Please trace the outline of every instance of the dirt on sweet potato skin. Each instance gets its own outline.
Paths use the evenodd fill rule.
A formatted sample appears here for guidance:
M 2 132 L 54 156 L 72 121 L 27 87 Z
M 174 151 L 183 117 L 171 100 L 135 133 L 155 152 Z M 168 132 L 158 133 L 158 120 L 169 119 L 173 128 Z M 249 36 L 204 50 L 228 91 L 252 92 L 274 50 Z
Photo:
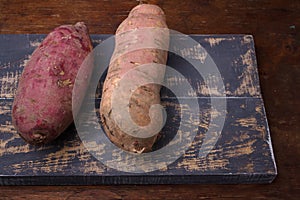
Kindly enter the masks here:
M 112 118 L 112 96 L 113 92 L 118 85 L 123 75 L 135 68 L 141 65 L 149 63 L 156 63 L 165 65 L 167 60 L 167 52 L 159 49 L 140 49 L 120 55 L 117 59 L 111 62 L 109 67 L 107 76 L 105 80 L 102 92 L 102 100 L 100 104 L 100 116 L 103 127 L 109 139 L 118 147 L 130 152 L 139 153 L 148 152 L 152 150 L 152 147 L 156 140 L 158 134 L 147 138 L 138 138 L 130 135 L 121 130 Z M 161 8 L 155 5 L 147 4 L 142 4 L 133 8 L 126 19 L 121 23 L 116 32 L 116 42 L 114 55 L 118 55 L 119 50 L 121 52 L 124 50 L 118 48 L 124 47 L 124 41 L 134 42 L 134 37 L 140 37 L 141 41 L 148 35 L 142 34 L 138 35 L 123 35 L 123 33 L 137 29 L 148 28 L 158 28 L 167 29 L 165 15 Z M 130 116 L 135 123 L 140 126 L 145 126 L 150 123 L 149 108 L 154 104 L 160 104 L 160 90 L 161 86 L 154 84 L 149 84 L 141 87 L 134 91 L 128 103 L 129 107 Z M 168 43 L 169 40 L 165 41 L 161 35 L 155 35 L 149 40 L 159 43 Z M 165 70 L 156 70 L 147 75 L 147 79 L 156 78 L 158 73 Z M 137 77 L 132 77 L 132 82 L 143 79 L 145 78 L 139 76 Z M 119 99 L 118 101 L 123 101 L 123 99 Z
M 33 53 L 30 59 L 26 65 L 19 81 L 17 91 L 14 99 L 12 111 L 12 119 L 13 123 L 21 137 L 30 144 L 42 144 L 50 142 L 59 136 L 73 121 L 72 110 L 72 91 L 77 73 L 83 61 L 92 50 L 92 46 L 87 27 L 83 22 L 79 22 L 74 25 L 63 25 L 56 28 L 50 33 L 46 37 Z

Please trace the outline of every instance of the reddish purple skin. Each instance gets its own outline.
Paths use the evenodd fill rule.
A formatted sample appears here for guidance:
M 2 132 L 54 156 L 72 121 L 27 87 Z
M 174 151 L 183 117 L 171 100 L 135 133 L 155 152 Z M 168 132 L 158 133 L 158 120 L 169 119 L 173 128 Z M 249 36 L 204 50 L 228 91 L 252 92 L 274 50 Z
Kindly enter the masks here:
M 21 137 L 29 143 L 34 144 L 41 144 L 49 142 L 53 140 L 61 134 L 73 121 L 72 112 L 72 92 L 75 79 L 78 71 L 84 59 L 92 51 L 92 45 L 87 28 L 81 21 L 74 25 L 64 25 L 57 28 L 47 36 L 37 49 L 33 53 L 24 70 L 20 79 L 16 95 L 14 99 L 12 114 L 12 119 L 13 123 Z

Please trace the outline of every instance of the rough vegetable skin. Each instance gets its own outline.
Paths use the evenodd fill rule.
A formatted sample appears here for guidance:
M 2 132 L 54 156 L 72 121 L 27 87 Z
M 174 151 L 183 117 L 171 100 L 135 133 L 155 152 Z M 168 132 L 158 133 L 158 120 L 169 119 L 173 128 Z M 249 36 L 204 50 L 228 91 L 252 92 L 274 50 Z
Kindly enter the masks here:
M 54 29 L 42 42 L 34 52 L 26 65 L 20 78 L 16 94 L 14 100 L 12 112 L 12 119 L 13 123 L 21 137 L 30 144 L 43 144 L 52 141 L 62 133 L 73 121 L 72 112 L 72 92 L 75 79 L 78 71 L 84 59 L 92 51 L 92 46 L 87 27 L 83 22 L 79 22 L 74 25 L 63 25 Z
M 159 49 L 142 49 L 129 52 L 122 55 L 115 60 L 111 61 L 102 91 L 102 100 L 100 104 L 100 116 L 103 127 L 109 139 L 117 146 L 127 151 L 138 153 L 148 152 L 152 150 L 152 147 L 157 138 L 158 134 L 147 138 L 134 137 L 122 131 L 114 121 L 111 116 L 112 108 L 112 95 L 114 90 L 118 85 L 123 75 L 129 71 L 143 64 L 152 63 L 166 64 L 167 58 L 167 52 Z M 123 51 L 124 41 L 133 42 L 134 37 L 145 37 L 150 35 L 146 33 L 141 35 L 133 35 L 133 37 L 124 36 L 123 33 L 133 30 L 150 27 L 167 29 L 167 27 L 164 13 L 162 9 L 155 5 L 147 4 L 142 4 L 133 8 L 126 19 L 121 23 L 116 32 L 116 42 L 114 55 Z M 145 126 L 150 123 L 149 108 L 154 104 L 160 104 L 160 92 L 161 86 L 156 84 L 146 84 L 134 91 L 130 99 L 129 108 L 130 116 L 134 122 L 140 126 Z M 151 78 L 155 79 L 160 72 L 164 74 L 164 70 L 159 69 L 146 75 L 147 79 Z M 154 42 L 164 43 L 163 38 L 158 34 L 149 39 Z M 145 78 L 140 76 L 132 77 L 131 81 L 136 81 Z M 118 101 L 124 101 L 121 97 Z M 124 93 L 130 91 L 123 91 Z

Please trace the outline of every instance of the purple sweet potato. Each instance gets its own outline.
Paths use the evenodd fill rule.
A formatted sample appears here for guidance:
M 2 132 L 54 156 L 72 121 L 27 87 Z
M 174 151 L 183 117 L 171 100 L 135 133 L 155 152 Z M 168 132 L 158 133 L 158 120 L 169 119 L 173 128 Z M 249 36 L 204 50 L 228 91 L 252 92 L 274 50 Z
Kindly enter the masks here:
M 157 139 L 158 133 L 149 137 L 136 137 L 123 131 L 116 123 L 112 115 L 113 109 L 112 96 L 115 89 L 120 86 L 120 82 L 124 74 L 144 64 L 152 63 L 165 65 L 167 60 L 167 52 L 163 50 L 159 49 L 148 48 L 131 51 L 121 54 L 131 45 L 139 45 L 138 41 L 143 41 L 147 40 L 162 46 L 169 42 L 169 37 L 163 37 L 163 35 L 150 33 L 155 28 L 167 30 L 164 12 L 157 5 L 142 4 L 133 8 L 126 19 L 121 23 L 116 32 L 116 44 L 113 57 L 118 57 L 110 63 L 107 76 L 104 83 L 100 108 L 100 116 L 103 127 L 109 139 L 117 146 L 127 151 L 138 153 L 147 152 L 151 151 L 153 145 Z M 146 84 L 134 91 L 128 103 L 129 107 L 130 116 L 135 123 L 139 126 L 147 126 L 150 122 L 149 111 L 151 106 L 155 104 L 160 104 L 160 85 L 154 84 Z M 144 76 L 132 76 L 130 81 L 137 82 L 143 82 L 150 79 L 156 79 L 160 73 L 163 73 L 162 77 L 164 77 L 164 70 L 158 69 L 144 74 Z M 124 99 L 120 98 L 116 100 L 116 104 L 120 104 Z M 122 118 L 126 117 L 121 113 L 117 113 L 118 117 Z M 121 96 L 129 92 L 128 90 L 123 90 Z M 135 30 L 143 30 L 135 35 Z M 132 32 L 128 34 L 125 33 Z M 130 129 L 131 127 L 126 127 Z
M 30 144 L 43 144 L 51 141 L 58 137 L 73 121 L 72 112 L 72 91 L 77 73 L 83 61 L 92 50 L 92 46 L 87 27 L 81 21 L 73 25 L 63 25 L 54 29 L 43 41 L 33 53 L 25 67 L 19 82 L 13 105 L 12 114 L 12 119 L 13 123 L 21 137 Z

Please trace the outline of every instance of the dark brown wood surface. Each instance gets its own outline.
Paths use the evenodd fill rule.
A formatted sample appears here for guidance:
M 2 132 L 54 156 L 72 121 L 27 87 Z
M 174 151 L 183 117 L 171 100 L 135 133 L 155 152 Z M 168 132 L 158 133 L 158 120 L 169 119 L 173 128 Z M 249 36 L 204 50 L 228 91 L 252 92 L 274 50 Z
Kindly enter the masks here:
M 278 169 L 278 176 L 272 184 L 266 185 L 175 185 L 129 186 L 100 186 L 32 187 L 0 187 L 0 198 L 9 199 L 22 199 L 26 197 L 30 199 L 156 199 L 162 198 L 167 199 L 207 198 L 214 199 L 246 198 L 269 199 L 298 199 L 300 190 L 299 176 L 300 162 L 300 146 L 299 135 L 300 107 L 299 102 L 300 76 L 300 37 L 299 33 L 300 21 L 300 2 L 295 0 L 252 1 L 212 1 L 208 0 L 202 1 L 197 0 L 189 1 L 170 0 L 166 1 L 148 1 L 157 4 L 165 10 L 169 27 L 184 33 L 190 34 L 243 33 L 254 35 L 262 90 L 268 117 Z M 90 28 L 90 32 L 94 34 L 113 33 L 121 21 L 125 18 L 132 7 L 138 3 L 134 0 L 127 1 L 12 1 L 0 1 L 0 33 L 47 33 L 60 24 L 73 23 L 77 21 L 85 21 Z

